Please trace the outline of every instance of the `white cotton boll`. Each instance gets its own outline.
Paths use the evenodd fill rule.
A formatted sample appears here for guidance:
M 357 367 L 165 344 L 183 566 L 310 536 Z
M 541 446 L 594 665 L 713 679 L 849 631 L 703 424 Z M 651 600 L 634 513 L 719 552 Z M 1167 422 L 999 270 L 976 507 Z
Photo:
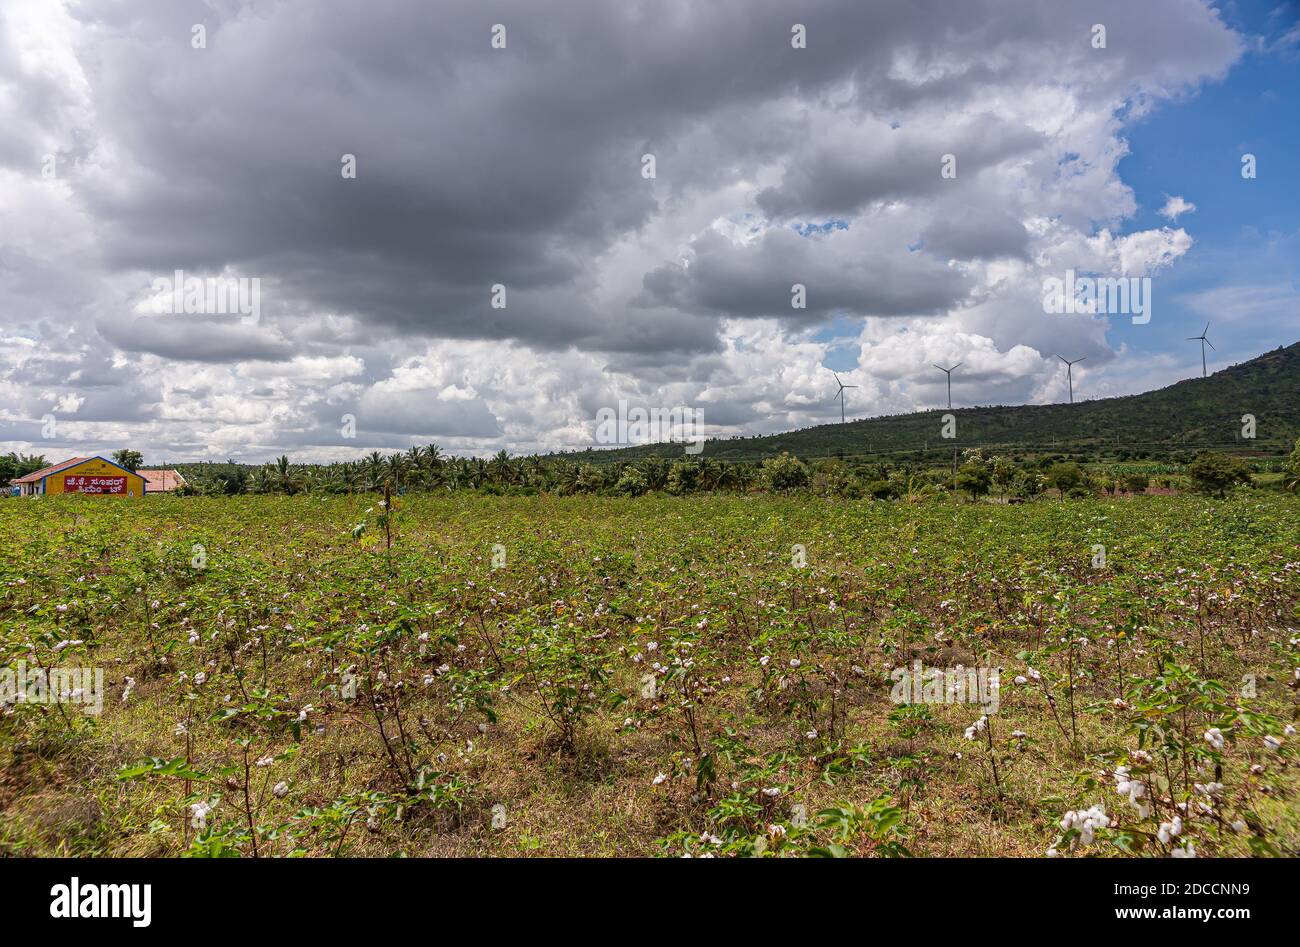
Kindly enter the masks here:
M 1080 834 L 1080 842 L 1084 845 L 1091 845 L 1095 838 L 1095 830 L 1103 828 L 1108 828 L 1111 824 L 1111 820 L 1106 814 L 1101 804 L 1097 804 L 1086 810 L 1070 811 L 1066 812 L 1060 823 L 1063 830 L 1067 831 L 1072 828 L 1076 829 Z
M 1167 844 L 1174 838 L 1181 834 L 1182 828 L 1182 819 L 1176 815 L 1171 822 L 1162 822 L 1157 833 L 1159 839 L 1162 843 Z
M 1225 740 L 1220 728 L 1211 728 L 1205 732 L 1204 739 L 1216 750 L 1222 750 L 1225 744 Z

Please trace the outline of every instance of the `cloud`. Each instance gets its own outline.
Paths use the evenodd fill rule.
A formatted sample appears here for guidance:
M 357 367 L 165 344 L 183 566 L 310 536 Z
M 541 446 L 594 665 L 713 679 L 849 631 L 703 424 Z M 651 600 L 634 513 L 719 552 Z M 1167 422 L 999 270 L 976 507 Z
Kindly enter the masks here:
M 0 19 L 0 415 L 16 449 L 36 443 L 32 421 L 51 409 L 86 445 L 128 440 L 151 456 L 340 456 L 432 438 L 460 451 L 557 449 L 590 444 L 594 412 L 624 396 L 646 404 L 699 404 L 716 433 L 755 433 L 829 420 L 826 326 L 851 318 L 859 332 L 834 344 L 857 358 L 858 410 L 901 411 L 936 403 L 927 358 L 965 359 L 970 367 L 954 388 L 965 399 L 1050 399 L 1058 394 L 1052 350 L 1066 344 L 1099 372 L 1112 357 L 1102 320 L 1041 314 L 1041 280 L 1065 267 L 1141 275 L 1172 266 L 1193 244 L 1182 227 L 1129 232 L 1137 201 L 1119 176 L 1126 122 L 1227 73 L 1244 43 L 1203 0 L 1103 1 L 1077 11 L 1051 0 L 962 2 L 813 0 L 799 8 L 810 48 L 790 47 L 791 8 L 778 0 L 628 4 L 502 0 L 489 11 L 467 3 L 385 0 L 376 10 L 342 0 L 142 0 L 134 4 L 9 0 Z M 180 269 L 261 279 L 261 319 L 151 314 L 137 308 L 152 279 Z M 1096 21 L 1109 26 L 1105 51 L 1086 42 Z M 507 24 L 507 49 L 489 47 L 491 24 Z M 357 439 L 340 436 L 342 413 L 357 415 Z M 792 284 L 806 286 L 807 308 L 790 307 Z M 207 26 L 207 48 L 191 46 L 192 24 Z M 356 156 L 356 179 L 341 175 L 343 155 Z M 505 308 L 492 306 L 493 285 L 507 287 Z M 79 449 L 79 440 L 40 443 L 41 448 Z M 655 177 L 642 176 L 644 154 L 655 155 Z M 1166 204 L 1171 224 L 1193 206 Z M 42 175 L 44 155 L 56 156 L 54 178 Z
M 1159 212 L 1163 216 L 1172 221 L 1176 221 L 1179 216 L 1185 213 L 1196 212 L 1196 204 L 1185 200 L 1180 196 L 1174 196 L 1166 195 L 1166 202 Z

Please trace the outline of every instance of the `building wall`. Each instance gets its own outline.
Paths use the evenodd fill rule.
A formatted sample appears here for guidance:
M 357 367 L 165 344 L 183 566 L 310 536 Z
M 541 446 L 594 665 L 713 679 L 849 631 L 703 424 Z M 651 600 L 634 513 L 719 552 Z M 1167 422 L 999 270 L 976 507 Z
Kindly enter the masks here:
M 74 466 L 45 477 L 45 494 L 79 493 L 108 496 L 130 496 L 139 497 L 145 495 L 145 480 L 139 476 L 98 458 L 92 458 Z

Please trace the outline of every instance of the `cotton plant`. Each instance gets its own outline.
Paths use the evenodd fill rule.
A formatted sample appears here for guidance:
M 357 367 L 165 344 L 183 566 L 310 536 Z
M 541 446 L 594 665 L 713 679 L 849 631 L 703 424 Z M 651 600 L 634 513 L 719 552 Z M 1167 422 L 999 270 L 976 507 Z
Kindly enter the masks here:
M 774 821 L 760 822 L 751 830 L 742 831 L 726 823 L 718 831 L 677 832 L 662 840 L 663 855 L 684 857 L 804 857 L 839 858 L 861 855 L 880 857 L 906 857 L 912 854 L 906 846 L 908 835 L 903 812 L 889 797 L 881 796 L 864 805 L 843 803 L 821 809 L 811 817 L 787 812 Z
M 1258 802 L 1268 795 L 1269 758 L 1276 754 L 1278 765 L 1285 765 L 1293 751 L 1285 744 L 1291 725 L 1230 700 L 1226 686 L 1201 676 L 1190 667 L 1167 659 L 1158 675 L 1134 682 L 1125 700 L 1123 713 L 1137 745 L 1082 784 L 1088 790 L 1099 790 L 1108 783 L 1117 798 L 1105 825 L 1094 819 L 1085 844 L 1078 829 L 1077 814 L 1062 818 L 1062 833 L 1052 847 L 1053 855 L 1104 841 L 1126 853 L 1185 858 L 1243 843 L 1254 854 L 1279 855 Z

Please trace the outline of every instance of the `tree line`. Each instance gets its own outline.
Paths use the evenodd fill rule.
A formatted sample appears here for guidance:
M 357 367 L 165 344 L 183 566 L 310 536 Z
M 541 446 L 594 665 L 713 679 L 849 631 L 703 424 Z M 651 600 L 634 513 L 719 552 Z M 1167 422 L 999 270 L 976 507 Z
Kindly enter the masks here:
M 919 500 L 955 494 L 977 500 L 991 495 L 1012 503 L 1049 495 L 1062 499 L 1090 495 L 1145 492 L 1151 487 L 1183 488 L 1218 496 L 1253 481 L 1250 464 L 1230 454 L 1201 452 L 1176 475 L 1164 466 L 1158 474 L 1122 466 L 1105 467 L 1065 455 L 1030 457 L 987 455 L 982 449 L 965 450 L 953 468 L 895 461 L 849 461 L 831 457 L 808 462 L 786 452 L 754 463 L 687 456 L 673 460 L 656 456 L 604 464 L 541 456 L 513 457 L 503 450 L 489 458 L 448 456 L 434 444 L 385 455 L 375 451 L 363 459 L 325 464 L 293 464 L 287 455 L 257 468 L 238 464 L 181 466 L 190 484 L 188 492 L 211 495 L 262 494 L 347 494 L 392 491 L 471 490 L 495 494 L 592 494 L 638 496 L 654 491 L 677 495 L 707 492 L 805 492 L 847 498 Z M 1298 441 L 1283 481 L 1292 490 L 1300 483 L 1300 445 Z

